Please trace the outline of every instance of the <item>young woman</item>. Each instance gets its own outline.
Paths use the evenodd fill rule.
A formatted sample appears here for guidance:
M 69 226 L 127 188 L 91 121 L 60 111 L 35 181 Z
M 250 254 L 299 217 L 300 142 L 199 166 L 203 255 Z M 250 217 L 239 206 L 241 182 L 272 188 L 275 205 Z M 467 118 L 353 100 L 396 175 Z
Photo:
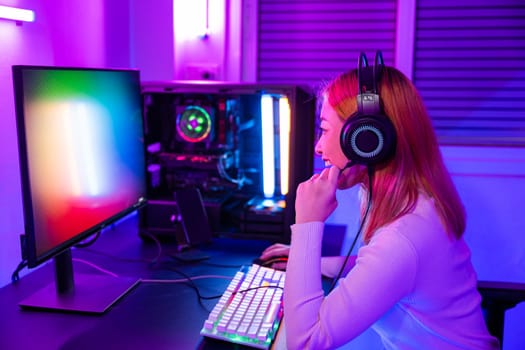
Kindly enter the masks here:
M 344 73 L 328 84 L 321 96 L 320 136 L 314 151 L 323 158 L 327 168 L 299 185 L 295 204 L 296 222 L 292 226 L 291 246 L 276 244 L 265 250 L 261 256 L 262 260 L 288 254 L 284 295 L 284 321 L 288 349 L 334 349 L 350 341 L 370 327 L 380 336 L 385 349 L 443 350 L 452 349 L 499 349 L 498 340 L 488 333 L 480 307 L 481 297 L 477 290 L 477 277 L 471 262 L 469 249 L 462 237 L 465 227 L 465 212 L 457 192 L 444 165 L 433 128 L 421 98 L 412 83 L 395 68 L 383 66 L 374 72 L 382 110 L 394 127 L 395 140 L 391 154 L 379 163 L 350 162 L 341 135 L 348 118 L 355 118 L 358 107 L 361 68 Z M 348 259 L 342 272 L 342 260 L 338 259 L 337 264 L 321 258 L 321 245 L 325 221 L 337 207 L 336 191 L 361 186 L 363 225 L 360 230 L 363 243 L 356 257 Z M 337 276 L 339 271 L 342 277 L 328 295 L 323 292 L 321 273 Z

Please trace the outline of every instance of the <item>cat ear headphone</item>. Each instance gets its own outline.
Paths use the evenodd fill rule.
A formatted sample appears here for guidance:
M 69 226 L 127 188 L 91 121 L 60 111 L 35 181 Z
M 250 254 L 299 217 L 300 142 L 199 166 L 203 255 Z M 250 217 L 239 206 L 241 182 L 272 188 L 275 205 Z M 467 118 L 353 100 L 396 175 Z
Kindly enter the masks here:
M 377 86 L 382 74 L 384 65 L 381 51 L 377 51 L 373 68 L 368 65 L 366 55 L 362 52 L 359 58 L 357 75 L 358 75 L 359 92 L 357 96 L 357 103 L 358 111 L 345 120 L 340 136 L 340 144 L 344 154 L 350 160 L 349 164 L 359 163 L 370 167 L 387 162 L 394 154 L 396 142 L 396 134 L 395 129 L 391 121 L 384 113 L 382 109 L 378 92 Z

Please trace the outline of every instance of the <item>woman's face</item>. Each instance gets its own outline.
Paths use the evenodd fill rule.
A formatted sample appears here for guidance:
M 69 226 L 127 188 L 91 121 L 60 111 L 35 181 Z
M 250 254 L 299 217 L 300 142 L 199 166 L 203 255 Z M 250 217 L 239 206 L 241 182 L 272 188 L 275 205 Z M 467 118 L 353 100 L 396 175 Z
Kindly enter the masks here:
M 320 119 L 320 128 L 321 134 L 315 146 L 315 151 L 317 155 L 321 156 L 324 162 L 325 166 L 335 166 L 342 170 L 346 166 L 349 161 L 342 151 L 340 144 L 340 135 L 344 122 L 326 100 L 322 104 Z M 363 181 L 363 177 L 366 172 L 366 168 L 361 165 L 354 165 L 344 170 L 341 174 L 338 181 L 338 188 L 343 189 L 351 187 Z

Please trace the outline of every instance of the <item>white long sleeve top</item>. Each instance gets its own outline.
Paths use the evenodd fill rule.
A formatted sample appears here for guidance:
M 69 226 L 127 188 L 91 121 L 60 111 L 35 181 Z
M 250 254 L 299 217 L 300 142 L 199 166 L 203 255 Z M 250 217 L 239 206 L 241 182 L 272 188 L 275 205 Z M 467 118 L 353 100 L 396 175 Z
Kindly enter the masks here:
M 481 297 L 477 290 L 477 277 L 471 262 L 470 251 L 463 239 L 456 240 L 447 235 L 441 223 L 432 200 L 421 195 L 414 211 L 379 229 L 368 244 L 360 248 L 353 267 L 328 296 L 324 296 L 321 277 L 321 245 L 324 226 L 323 222 L 315 222 L 293 225 L 290 252 L 287 266 L 284 293 L 284 322 L 286 330 L 287 349 L 334 349 L 350 341 L 370 327 L 379 334 L 385 349 L 441 350 L 458 349 L 499 349 L 499 341 L 488 333 L 480 307 Z

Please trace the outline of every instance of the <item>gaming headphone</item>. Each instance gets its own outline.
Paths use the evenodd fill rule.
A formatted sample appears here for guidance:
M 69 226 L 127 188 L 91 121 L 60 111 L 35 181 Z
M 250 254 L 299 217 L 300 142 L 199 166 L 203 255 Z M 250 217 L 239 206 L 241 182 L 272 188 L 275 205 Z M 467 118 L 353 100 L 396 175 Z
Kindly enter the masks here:
M 359 92 L 357 96 L 357 103 L 358 111 L 345 120 L 340 136 L 340 143 L 342 150 L 346 157 L 350 160 L 350 164 L 358 163 L 368 166 L 373 166 L 384 163 L 390 159 L 394 154 L 396 142 L 396 134 L 395 129 L 391 121 L 384 113 L 382 109 L 378 92 L 377 86 L 382 74 L 384 65 L 381 51 L 376 51 L 375 62 L 373 67 L 368 66 L 366 55 L 362 52 L 360 54 L 357 74 L 358 76 Z

